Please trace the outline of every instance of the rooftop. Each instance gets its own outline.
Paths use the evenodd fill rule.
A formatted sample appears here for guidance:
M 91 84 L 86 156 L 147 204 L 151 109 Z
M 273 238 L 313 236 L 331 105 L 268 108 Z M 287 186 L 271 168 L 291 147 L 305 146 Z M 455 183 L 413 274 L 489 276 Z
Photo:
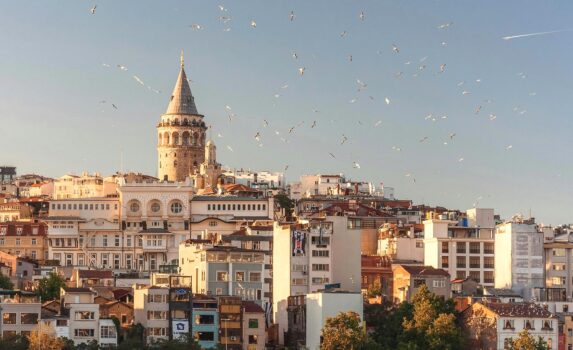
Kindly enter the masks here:
M 516 317 L 539 318 L 555 318 L 557 317 L 544 308 L 538 305 L 531 303 L 487 303 L 477 302 L 502 317 Z

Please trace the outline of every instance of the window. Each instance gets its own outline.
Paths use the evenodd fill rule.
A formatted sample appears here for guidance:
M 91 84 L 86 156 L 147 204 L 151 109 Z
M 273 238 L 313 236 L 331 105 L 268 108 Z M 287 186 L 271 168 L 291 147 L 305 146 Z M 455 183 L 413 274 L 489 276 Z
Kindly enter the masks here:
M 449 266 L 449 257 L 447 256 L 442 256 L 441 260 L 442 260 L 441 262 L 442 268 L 448 268 Z
M 179 202 L 175 202 L 171 204 L 171 212 L 175 214 L 180 214 L 183 208 L 181 203 Z
M 329 283 L 329 278 L 327 277 L 313 277 L 312 280 L 312 284 L 322 284 Z
M 75 329 L 74 331 L 75 337 L 94 337 L 94 329 Z
M 554 248 L 552 252 L 553 254 L 553 256 L 564 257 L 566 252 L 567 251 L 563 248 Z
M 4 245 L 4 238 L 0 238 L 0 245 Z
M 489 283 L 493 284 L 494 282 L 494 271 L 484 271 L 484 279 L 483 283 Z
M 466 252 L 466 243 L 464 242 L 458 242 L 456 248 L 456 252 L 459 254 L 465 254 Z
M 101 255 L 101 259 L 103 267 L 108 267 L 109 265 L 109 254 L 105 253 L 102 253 Z
M 165 311 L 147 311 L 147 319 L 150 320 L 163 320 L 167 319 L 167 312 Z
M 424 279 L 414 279 L 414 288 L 419 288 L 421 286 L 426 284 Z
M 80 266 L 84 266 L 85 264 L 84 254 L 83 253 L 79 253 L 77 257 L 78 259 L 78 265 Z
M 75 314 L 75 320 L 94 320 L 95 315 L 94 312 L 88 311 L 76 311 Z
M 22 245 L 21 244 L 21 239 L 19 238 L 18 237 L 15 241 L 15 245 L 18 246 Z
M 445 281 L 443 280 L 434 280 L 433 283 L 433 287 L 436 288 L 444 288 L 445 286 Z
M 478 271 L 470 271 L 469 276 L 471 278 L 475 280 L 476 282 L 481 283 L 480 276 L 480 272 Z
M 564 313 L 567 313 L 568 311 L 568 304 L 563 304 L 563 307 L 562 308 Z
M 329 264 L 312 264 L 312 271 L 329 271 Z
M 457 271 L 456 274 L 456 278 L 459 279 L 465 279 L 466 277 L 466 271 Z
M 32 239 L 31 240 L 31 245 L 36 245 L 37 244 L 37 240 L 34 238 Z
M 107 247 L 108 243 L 108 239 L 107 235 L 103 235 L 103 247 Z
M 484 254 L 494 254 L 494 243 L 490 243 L 486 242 L 485 244 L 484 242 Z
M 494 257 L 484 257 L 484 268 L 488 268 L 493 269 L 494 267 Z
M 126 269 L 131 270 L 132 268 L 132 255 L 130 254 L 126 254 L 125 258 L 126 260 Z
M 195 332 L 195 339 L 199 341 L 214 341 L 214 332 L 198 331 L 199 332 Z
M 524 323 L 524 328 L 530 330 L 534 330 L 535 328 L 535 324 L 534 320 L 525 320 Z
M 152 212 L 156 213 L 159 212 L 161 208 L 159 203 L 155 202 L 153 203 L 152 203 L 150 208 Z
M 239 271 L 238 270 L 235 274 L 235 281 L 242 282 L 246 281 L 245 280 L 245 272 Z
M 198 314 L 199 315 L 195 315 L 195 324 L 200 325 L 211 325 L 215 323 L 215 319 L 214 315 Z
M 504 321 L 504 327 L 502 328 L 507 329 L 514 329 L 514 320 L 509 320 L 509 319 Z
M 149 294 L 148 297 L 148 302 L 151 303 L 159 303 L 166 302 L 167 300 L 167 295 L 157 294 Z
M 73 264 L 73 255 L 71 254 L 66 254 L 66 266 L 72 266 Z
M 250 272 L 249 275 L 249 281 L 252 282 L 260 282 L 261 280 L 261 273 L 259 272 Z
M 228 273 L 225 271 L 218 271 L 217 274 L 217 281 L 228 281 Z
M 312 252 L 312 256 L 315 257 L 329 257 L 329 250 L 313 250 Z
M 465 268 L 466 266 L 466 257 L 464 256 L 456 256 L 456 267 L 459 268 Z
M 545 330 L 551 330 L 553 329 L 552 325 L 552 321 L 550 320 L 545 320 L 543 321 L 543 325 L 542 329 Z
M 116 247 L 119 247 L 120 245 L 120 237 L 119 235 L 115 235 L 114 243 Z
M 423 242 L 419 241 L 417 241 L 415 246 L 417 247 L 415 248 L 423 248 Z
M 259 324 L 258 319 L 249 319 L 248 323 L 249 327 L 249 328 L 253 329 L 251 328 L 259 328 Z
M 103 338 L 116 338 L 116 327 L 114 326 L 101 326 L 100 329 L 100 337 Z
M 132 239 L 132 237 L 131 236 L 127 236 L 126 242 L 126 246 L 129 247 L 131 247 Z
M 330 237 L 318 236 L 312 236 L 311 239 L 311 243 L 314 245 L 320 246 L 321 245 L 329 245 L 330 243 Z
M 480 268 L 480 257 L 478 256 L 470 256 L 470 268 Z
M 37 313 L 21 313 L 20 316 L 21 318 L 20 323 L 23 324 L 37 324 L 39 318 Z
M 480 242 L 470 242 L 470 254 L 479 254 L 480 252 Z
M 16 313 L 4 313 L 3 316 L 3 324 L 16 324 Z
M 445 254 L 449 253 L 449 246 L 448 242 L 442 242 L 442 253 L 447 253 Z
M 218 222 L 217 224 L 217 221 L 210 221 L 209 224 L 209 226 L 213 227 L 217 226 Z
M 119 269 L 120 267 L 120 255 L 118 254 L 114 254 L 114 269 Z
M 138 212 L 140 209 L 140 207 L 138 202 L 132 202 L 130 205 L 130 211 L 134 213 Z

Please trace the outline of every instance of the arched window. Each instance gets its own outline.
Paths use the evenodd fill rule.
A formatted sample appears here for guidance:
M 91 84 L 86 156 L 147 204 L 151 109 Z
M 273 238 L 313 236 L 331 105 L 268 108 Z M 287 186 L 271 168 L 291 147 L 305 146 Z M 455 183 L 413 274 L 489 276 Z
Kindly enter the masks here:
M 158 138 L 158 144 L 161 145 L 162 145 L 162 135 L 163 134 L 159 133 Z
M 175 159 L 174 163 L 174 167 L 177 167 L 177 162 Z
M 175 145 L 179 145 L 179 136 L 178 132 L 174 132 L 172 135 L 172 144 Z
M 198 135 L 197 133 L 193 133 L 192 140 L 192 145 L 195 146 L 197 145 L 199 136 Z
M 170 137 L 168 132 L 165 132 L 164 135 L 163 139 L 164 145 L 169 145 Z
M 183 208 L 182 203 L 178 201 L 174 201 L 173 203 L 172 201 L 170 208 L 172 213 L 174 214 L 178 214 L 182 212 Z
M 189 122 L 187 118 L 184 118 L 183 121 L 182 125 L 186 126 L 189 125 Z
M 189 145 L 189 141 L 190 137 L 189 132 L 185 131 L 184 133 L 183 131 L 182 138 L 182 144 L 186 146 L 187 145 Z
M 205 140 L 206 136 L 205 133 L 202 133 L 201 138 L 201 143 L 199 144 L 204 145 L 205 145 Z

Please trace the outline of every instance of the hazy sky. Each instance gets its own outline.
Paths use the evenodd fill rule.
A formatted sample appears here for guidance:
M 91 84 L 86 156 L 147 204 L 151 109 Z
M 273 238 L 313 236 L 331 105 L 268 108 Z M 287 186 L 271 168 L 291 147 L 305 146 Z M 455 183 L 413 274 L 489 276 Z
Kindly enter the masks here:
M 573 2 L 567 1 L 244 1 L 137 1 L 14 1 L 0 4 L 0 70 L 1 162 L 17 166 L 19 174 L 31 172 L 52 176 L 86 170 L 110 174 L 120 169 L 122 154 L 124 169 L 156 175 L 156 124 L 167 105 L 179 68 L 179 51 L 184 48 L 186 68 L 198 109 L 213 128 L 212 136 L 218 147 L 218 160 L 226 166 L 281 171 L 288 164 L 287 179 L 294 180 L 304 173 L 343 173 L 355 180 L 367 180 L 395 187 L 396 197 L 467 210 L 479 199 L 479 206 L 492 207 L 505 218 L 519 212 L 536 216 L 541 223 L 571 222 L 573 165 L 571 161 L 573 76 L 573 31 L 504 41 L 502 36 L 573 28 Z M 227 105 L 237 116 L 229 123 Z M 260 148 L 254 137 L 258 130 L 262 136 Z M 220 15 L 232 18 L 226 25 L 219 19 Z M 205 29 L 193 30 L 191 24 L 199 24 Z M 289 12 L 295 12 L 294 22 L 289 20 Z M 361 92 L 357 80 L 367 85 Z M 97 4 L 95 16 L 88 10 Z M 437 27 L 452 22 L 446 30 Z M 297 71 L 305 66 L 304 77 Z M 137 83 L 134 74 L 147 86 Z M 349 140 L 341 145 L 344 134 Z

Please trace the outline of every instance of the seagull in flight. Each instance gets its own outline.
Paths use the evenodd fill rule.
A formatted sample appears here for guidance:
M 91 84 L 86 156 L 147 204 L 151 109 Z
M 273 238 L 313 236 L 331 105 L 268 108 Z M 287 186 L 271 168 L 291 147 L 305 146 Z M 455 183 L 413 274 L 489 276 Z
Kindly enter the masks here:
M 256 135 L 253 137 L 258 141 L 259 141 L 261 136 L 260 134 L 261 133 L 257 131 Z
M 305 71 L 305 67 L 301 67 L 298 69 L 300 76 L 303 76 Z
M 440 73 L 446 72 L 445 71 L 446 64 L 441 64 L 440 67 Z
M 438 26 L 437 28 L 440 29 L 449 29 L 450 26 L 453 25 L 453 22 L 448 22 L 450 23 L 445 23 Z
M 451 133 L 450 132 L 449 137 L 452 141 L 453 139 L 456 135 L 456 133 Z
M 375 122 L 374 126 L 375 128 L 379 126 L 382 122 L 382 120 L 377 120 L 379 121 Z
M 343 145 L 348 139 L 343 133 L 342 138 L 343 136 L 341 143 L 339 144 Z
M 265 119 L 262 121 L 264 122 L 264 126 L 267 127 L 269 126 L 269 124 L 267 120 Z
M 289 15 L 289 18 L 291 22 L 295 19 L 296 15 L 295 17 L 294 11 L 291 11 Z
M 362 21 L 364 21 L 365 17 L 365 15 L 363 11 L 361 11 L 359 15 L 359 19 Z
M 287 171 L 289 167 L 288 163 L 284 168 L 284 171 Z
M 353 168 L 359 169 L 361 168 L 359 163 L 358 163 L 354 161 L 353 164 Z
M 232 152 L 234 152 L 233 148 L 231 146 L 227 145 L 227 149 Z
M 256 28 L 257 24 L 255 20 L 251 20 L 251 23 L 250 24 L 252 28 Z
M 388 106 L 390 103 L 390 99 L 387 97 L 385 97 L 385 102 Z
M 400 49 L 394 44 L 393 43 L 392 48 L 393 52 L 398 53 L 400 52 Z
M 335 159 L 336 158 L 334 154 L 333 153 L 329 153 L 330 156 Z
M 505 147 L 505 150 L 509 150 L 513 148 L 513 146 L 511 145 L 509 145 Z
M 313 122 L 311 126 L 311 128 L 314 128 L 317 124 L 316 120 L 314 121 Z
M 112 106 L 114 109 L 118 109 L 118 107 L 114 104 L 112 102 Z
M 424 136 L 423 138 L 418 141 L 421 143 L 425 142 L 428 138 L 428 136 Z
M 93 5 L 95 6 L 91 8 L 90 11 L 92 15 L 95 15 L 97 7 L 97 5 Z

